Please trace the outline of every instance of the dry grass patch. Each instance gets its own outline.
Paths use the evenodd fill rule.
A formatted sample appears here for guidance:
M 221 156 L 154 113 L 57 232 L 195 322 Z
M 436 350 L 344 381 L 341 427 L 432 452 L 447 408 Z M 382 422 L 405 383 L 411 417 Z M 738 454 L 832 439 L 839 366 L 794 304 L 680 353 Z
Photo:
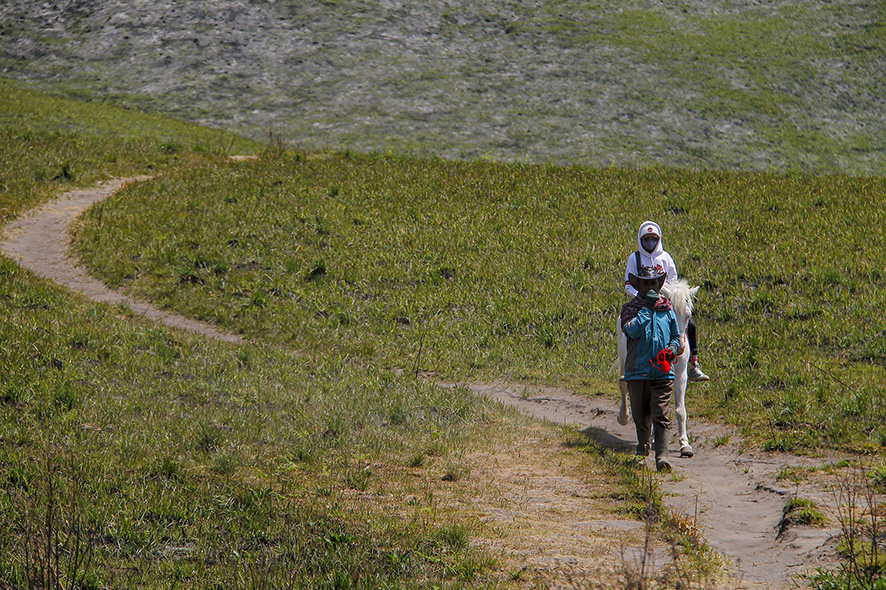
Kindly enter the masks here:
M 587 453 L 564 443 L 571 435 L 556 427 L 514 417 L 489 424 L 482 447 L 469 450 L 459 457 L 427 457 L 421 466 L 373 466 L 375 480 L 387 482 L 371 491 L 350 490 L 347 497 L 363 508 L 369 503 L 384 511 L 398 511 L 403 519 L 430 526 L 457 528 L 470 537 L 470 543 L 497 561 L 489 574 L 520 587 L 590 587 L 615 580 L 626 564 L 624 556 L 643 546 L 646 532 L 643 523 L 619 513 L 617 482 Z

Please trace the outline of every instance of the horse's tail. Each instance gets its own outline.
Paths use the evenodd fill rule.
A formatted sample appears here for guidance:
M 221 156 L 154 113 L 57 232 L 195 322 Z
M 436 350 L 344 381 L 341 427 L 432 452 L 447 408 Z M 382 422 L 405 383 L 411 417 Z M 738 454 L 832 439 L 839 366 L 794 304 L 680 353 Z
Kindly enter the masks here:
M 625 360 L 624 355 L 622 340 L 624 336 L 622 329 L 620 315 L 616 322 L 616 331 L 617 355 L 612 364 L 611 370 L 617 377 L 621 377 L 624 371 L 624 367 L 623 365 Z

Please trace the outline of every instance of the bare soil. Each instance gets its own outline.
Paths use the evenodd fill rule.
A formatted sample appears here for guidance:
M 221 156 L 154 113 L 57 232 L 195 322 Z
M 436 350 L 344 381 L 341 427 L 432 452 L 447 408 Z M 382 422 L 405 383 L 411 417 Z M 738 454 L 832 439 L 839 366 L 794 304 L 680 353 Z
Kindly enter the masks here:
M 689 426 L 697 455 L 688 459 L 675 459 L 675 473 L 661 477 L 667 505 L 690 526 L 697 528 L 713 549 L 731 561 L 741 588 L 792 588 L 795 576 L 836 565 L 835 548 L 840 531 L 836 510 L 835 478 L 821 471 L 797 484 L 780 483 L 776 474 L 786 467 L 820 467 L 836 461 L 837 457 L 805 457 L 743 449 L 740 436 L 725 426 L 693 420 Z M 488 549 L 538 575 L 542 572 L 548 585 L 561 585 L 578 578 L 599 580 L 601 567 L 612 573 L 619 546 L 614 539 L 642 545 L 642 525 L 609 514 L 574 461 L 564 463 L 561 443 L 530 436 L 522 452 L 510 448 L 476 463 L 473 480 L 491 482 L 495 498 L 451 499 L 491 527 L 484 541 Z M 131 310 L 165 324 L 235 343 L 243 340 L 238 336 L 220 331 L 209 325 L 172 314 L 114 291 L 87 274 L 70 253 L 68 227 L 85 209 L 139 178 L 110 180 L 90 189 L 68 192 L 6 226 L 0 235 L 0 251 L 34 273 L 99 301 L 128 306 Z M 635 440 L 633 425 L 622 426 L 617 423 L 617 399 L 613 396 L 582 397 L 560 388 L 527 386 L 501 381 L 457 384 L 539 419 L 573 427 L 608 448 L 630 453 Z M 781 526 L 784 501 L 794 496 L 814 500 L 829 518 L 825 527 Z M 692 389 L 705 385 L 691 385 L 686 397 L 691 411 Z

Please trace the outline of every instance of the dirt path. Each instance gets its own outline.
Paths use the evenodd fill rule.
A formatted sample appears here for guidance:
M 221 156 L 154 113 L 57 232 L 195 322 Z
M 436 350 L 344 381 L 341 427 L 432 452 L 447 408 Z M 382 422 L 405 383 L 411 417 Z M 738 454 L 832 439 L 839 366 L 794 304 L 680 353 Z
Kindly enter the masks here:
M 0 251 L 24 267 L 38 275 L 79 292 L 94 300 L 114 305 L 121 304 L 126 305 L 134 312 L 170 326 L 204 334 L 210 337 L 233 343 L 243 342 L 240 336 L 221 331 L 210 325 L 166 312 L 147 302 L 137 300 L 109 288 L 102 282 L 89 275 L 72 257 L 68 229 L 71 223 L 92 205 L 109 197 L 129 183 L 147 180 L 148 176 L 114 179 L 104 182 L 93 188 L 70 191 L 20 217 L 5 227 L 0 234 Z
M 796 485 L 776 482 L 776 474 L 785 467 L 820 467 L 834 459 L 799 457 L 782 453 L 740 452 L 738 436 L 723 426 L 691 421 L 690 434 L 694 439 L 695 457 L 688 459 L 674 458 L 675 472 L 661 479 L 666 503 L 674 513 L 684 516 L 689 523 L 697 527 L 715 550 L 732 561 L 742 588 L 796 588 L 792 581 L 798 574 L 814 572 L 817 567 L 836 567 L 835 549 L 840 530 L 834 510 L 834 495 L 825 482 L 813 482 Z M 490 397 L 533 416 L 557 423 L 575 426 L 604 446 L 631 452 L 636 440 L 632 422 L 622 427 L 617 421 L 618 404 L 614 397 L 588 398 L 574 395 L 564 389 L 545 387 L 528 388 L 503 382 L 488 384 L 465 384 L 471 391 Z M 781 517 L 786 500 L 795 496 L 812 500 L 827 513 L 830 522 L 823 528 L 796 526 L 780 531 Z M 678 455 L 677 445 L 671 444 L 671 453 Z M 691 384 L 687 397 L 690 404 L 692 388 Z
M 832 493 L 819 481 L 787 486 L 776 481 L 777 472 L 787 466 L 823 466 L 830 458 L 805 458 L 782 454 L 740 451 L 738 436 L 723 426 L 692 422 L 689 431 L 695 438 L 696 457 L 676 460 L 675 474 L 661 478 L 668 506 L 698 528 L 714 549 L 734 562 L 742 588 L 793 588 L 792 577 L 819 567 L 835 565 L 834 550 L 839 532 Z M 149 177 L 110 180 L 94 188 L 68 192 L 6 226 L 0 235 L 0 251 L 34 273 L 75 290 L 97 301 L 128 305 L 133 311 L 165 324 L 234 343 L 243 341 L 239 336 L 222 332 L 207 324 L 174 315 L 110 289 L 80 268 L 69 252 L 68 226 L 91 205 L 110 196 L 128 183 L 142 181 Z M 476 394 L 488 396 L 532 416 L 560 424 L 573 425 L 607 447 L 631 451 L 634 439 L 633 425 L 621 426 L 616 422 L 617 404 L 614 397 L 582 398 L 560 388 L 533 388 L 502 382 L 488 384 L 470 383 L 464 385 Z M 827 512 L 830 520 L 825 528 L 793 527 L 780 532 L 781 513 L 786 499 L 795 496 L 813 500 Z M 692 385 L 687 396 L 691 410 L 692 390 Z M 569 547 L 561 547 L 561 553 L 569 553 Z M 575 554 L 581 553 L 580 547 L 573 547 Z

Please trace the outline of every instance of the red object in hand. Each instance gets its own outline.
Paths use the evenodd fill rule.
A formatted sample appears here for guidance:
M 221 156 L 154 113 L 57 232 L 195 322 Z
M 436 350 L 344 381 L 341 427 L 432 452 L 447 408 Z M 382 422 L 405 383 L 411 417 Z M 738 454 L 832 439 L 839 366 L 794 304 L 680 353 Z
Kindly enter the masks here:
M 676 358 L 676 356 L 670 348 L 663 349 L 657 354 L 656 359 L 650 359 L 650 363 L 661 372 L 668 373 L 671 369 L 671 364 Z

